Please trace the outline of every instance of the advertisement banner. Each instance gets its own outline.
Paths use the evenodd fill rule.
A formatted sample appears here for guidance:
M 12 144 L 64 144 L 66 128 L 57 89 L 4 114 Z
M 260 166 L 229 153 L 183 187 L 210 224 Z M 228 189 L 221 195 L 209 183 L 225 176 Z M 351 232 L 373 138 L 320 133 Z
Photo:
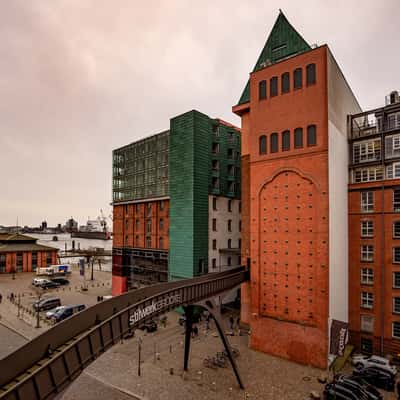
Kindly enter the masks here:
M 344 352 L 345 347 L 348 341 L 348 323 L 342 321 L 336 320 L 332 320 L 330 332 L 330 353 L 335 355 L 342 356 Z

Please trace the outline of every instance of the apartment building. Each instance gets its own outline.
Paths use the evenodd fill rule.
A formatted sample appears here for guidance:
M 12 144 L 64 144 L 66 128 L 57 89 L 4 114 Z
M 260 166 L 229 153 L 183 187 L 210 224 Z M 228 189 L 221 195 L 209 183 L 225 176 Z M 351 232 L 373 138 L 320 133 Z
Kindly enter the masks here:
M 211 272 L 217 272 L 240 265 L 240 150 L 241 142 L 239 129 L 226 122 L 193 110 L 170 119 L 170 130 L 140 140 L 113 151 L 113 294 L 119 294 L 142 283 L 146 284 L 194 277 Z
M 394 91 L 385 100 L 385 107 L 351 115 L 349 119 L 349 151 L 350 155 L 349 172 L 349 316 L 351 342 L 360 350 L 366 353 L 389 354 L 395 355 L 400 353 L 400 101 L 398 92 Z
M 323 368 L 327 367 L 329 348 L 329 327 L 332 319 L 348 321 L 348 201 L 347 197 L 348 167 L 347 115 L 362 112 L 360 107 L 328 46 L 309 45 L 280 12 L 240 99 L 232 110 L 242 118 L 242 263 L 251 262 L 251 283 L 242 286 L 242 319 L 251 326 L 251 346 L 256 349 L 302 363 Z

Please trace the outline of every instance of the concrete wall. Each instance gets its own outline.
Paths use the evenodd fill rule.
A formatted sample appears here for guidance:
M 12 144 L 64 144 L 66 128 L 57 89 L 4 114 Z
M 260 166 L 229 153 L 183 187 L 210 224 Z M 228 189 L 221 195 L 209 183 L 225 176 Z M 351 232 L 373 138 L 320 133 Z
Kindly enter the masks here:
M 348 186 L 348 153 L 347 130 L 347 114 L 356 113 L 362 111 L 355 97 L 330 51 L 327 48 L 327 74 L 328 96 L 328 136 L 329 182 L 329 320 L 336 319 L 348 322 L 348 198 L 347 194 Z

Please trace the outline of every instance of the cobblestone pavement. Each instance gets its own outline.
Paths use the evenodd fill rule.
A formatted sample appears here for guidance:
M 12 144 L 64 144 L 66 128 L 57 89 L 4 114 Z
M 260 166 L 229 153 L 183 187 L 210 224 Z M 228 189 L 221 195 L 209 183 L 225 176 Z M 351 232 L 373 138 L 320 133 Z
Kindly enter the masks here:
M 52 326 L 50 322 L 45 320 L 44 313 L 41 314 L 40 328 L 36 328 L 36 315 L 33 311 L 32 304 L 38 297 L 36 289 L 31 285 L 32 279 L 37 276 L 33 273 L 16 274 L 15 280 L 10 275 L 0 274 L 0 292 L 2 296 L 2 300 L 0 304 L 0 320 L 3 325 L 11 329 L 27 339 L 31 339 L 48 329 Z M 87 291 L 82 291 L 83 277 L 80 276 L 78 269 L 74 267 L 71 274 L 68 278 L 71 283 L 67 286 L 63 286 L 58 289 L 43 291 L 43 297 L 50 297 L 55 296 L 60 298 L 62 304 L 83 304 L 89 306 L 97 303 L 97 296 L 111 295 L 111 273 L 103 271 L 94 271 L 94 281 L 90 281 L 90 271 L 87 271 L 86 281 Z M 0 334 L 0 357 L 4 354 L 19 347 L 22 343 L 12 339 L 12 334 L 10 330 L 3 335 Z M 9 299 L 12 292 L 15 298 L 13 303 Z M 17 306 L 20 301 L 20 307 Z
M 92 399 L 103 383 L 107 388 L 107 400 L 126 400 L 126 393 L 133 394 L 141 399 L 158 400 L 197 400 L 252 399 L 275 400 L 279 399 L 296 400 L 308 399 L 311 390 L 322 393 L 323 387 L 316 379 L 325 375 L 324 371 L 294 363 L 248 349 L 248 336 L 237 336 L 229 337 L 231 345 L 241 350 L 237 362 L 246 390 L 240 390 L 231 367 L 210 369 L 203 366 L 203 359 L 207 356 L 212 356 L 223 349 L 221 341 L 214 328 L 206 334 L 204 325 L 200 325 L 200 333 L 198 338 L 192 340 L 189 369 L 188 373 L 183 373 L 183 328 L 177 324 L 177 315 L 171 312 L 168 316 L 169 321 L 166 328 L 160 328 L 157 332 L 145 335 L 138 331 L 135 337 L 113 347 L 92 364 L 61 396 L 62 400 L 74 400 L 79 398 Z M 138 337 L 142 338 L 142 352 L 141 377 L 138 376 Z M 395 400 L 394 394 L 385 393 L 385 400 Z
M 0 319 L 0 360 L 6 356 L 11 353 L 14 349 L 19 347 L 28 341 L 22 336 L 6 326 L 2 324 Z

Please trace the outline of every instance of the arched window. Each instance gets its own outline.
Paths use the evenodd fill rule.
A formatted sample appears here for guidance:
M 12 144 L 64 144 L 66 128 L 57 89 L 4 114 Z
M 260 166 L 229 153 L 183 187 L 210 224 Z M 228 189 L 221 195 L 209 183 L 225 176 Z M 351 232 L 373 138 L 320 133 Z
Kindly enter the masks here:
M 259 137 L 259 153 L 260 155 L 268 153 L 267 152 L 267 146 L 266 137 L 267 136 L 263 135 Z
M 316 66 L 314 63 L 312 64 L 307 65 L 306 70 L 306 77 L 307 85 L 311 85 L 316 83 Z
M 278 77 L 275 76 L 270 79 L 270 97 L 273 97 L 278 95 Z
M 294 131 L 294 147 L 297 148 L 302 148 L 303 146 L 303 132 L 302 128 L 296 128 Z
M 270 136 L 270 152 L 273 153 L 278 152 L 278 134 L 276 133 L 272 133 Z
M 281 91 L 282 93 L 286 93 L 290 91 L 290 74 L 287 72 L 286 72 L 282 74 L 281 79 Z
M 232 240 L 230 239 L 228 239 L 228 248 L 230 249 L 232 244 Z
M 294 89 L 297 89 L 302 87 L 302 68 L 298 68 L 294 70 Z
M 259 82 L 259 99 L 266 99 L 267 97 L 267 87 L 266 80 L 263 80 Z
M 282 151 L 286 151 L 290 150 L 290 132 L 291 131 L 287 130 L 283 132 L 282 133 Z
M 309 146 L 313 146 L 317 144 L 316 131 L 316 125 L 309 125 L 307 128 L 307 145 Z

